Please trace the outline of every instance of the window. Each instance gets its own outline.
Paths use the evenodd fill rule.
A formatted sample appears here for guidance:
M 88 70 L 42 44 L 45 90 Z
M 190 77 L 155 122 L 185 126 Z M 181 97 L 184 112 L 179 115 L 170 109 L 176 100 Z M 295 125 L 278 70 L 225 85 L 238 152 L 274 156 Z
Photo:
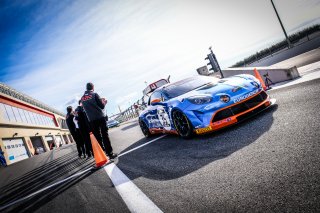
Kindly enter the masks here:
M 9 121 L 9 118 L 7 112 L 3 103 L 0 103 L 0 110 L 3 117 L 5 121 Z
M 181 95 L 200 87 L 211 83 L 213 87 L 219 79 L 214 78 L 202 77 L 192 77 L 177 82 L 169 85 L 163 88 L 164 93 L 165 93 L 168 98 L 173 98 Z
M 40 121 L 40 125 L 44 125 L 43 116 L 39 114 L 38 113 L 38 117 Z
M 48 117 L 46 117 L 46 122 L 49 127 L 51 125 L 50 118 Z
M 14 113 L 11 106 L 7 105 L 4 105 L 6 110 L 7 111 L 10 122 L 17 122 L 16 118 L 15 117 Z
M 162 100 L 161 93 L 158 91 L 157 91 L 153 93 L 150 98 L 149 103 L 150 104 L 153 102 L 158 102 L 160 102 L 156 100 L 158 99 L 159 100 Z
M 48 116 L 33 112 L 16 107 L 1 103 L 0 104 L 0 117 L 2 117 L 5 121 L 12 122 L 17 122 L 32 125 L 37 125 L 55 127 L 55 123 L 53 118 Z
M 19 108 L 18 109 L 22 122 L 25 123 L 27 123 L 26 116 L 25 118 L 24 110 Z
M 29 114 L 32 120 L 32 124 L 34 124 L 34 126 L 37 122 L 35 116 L 33 112 L 29 112 Z
M 22 120 L 22 119 L 18 110 L 18 108 L 12 106 L 12 109 L 14 113 L 15 117 L 18 123 L 19 121 L 21 124 Z
M 25 120 L 26 118 L 26 123 L 29 123 L 30 125 L 31 121 L 28 114 L 26 110 L 22 110 L 24 114 Z
M 25 111 L 27 118 L 28 118 L 29 124 L 34 124 L 34 122 L 31 112 L 27 111 Z
M 42 116 L 42 121 L 43 125 L 46 125 L 46 116 L 42 115 L 41 118 Z
M 35 113 L 33 113 L 35 118 L 36 122 L 37 125 L 41 125 L 41 120 L 40 122 L 39 114 Z
M 51 126 L 55 127 L 56 126 L 53 118 L 50 118 Z

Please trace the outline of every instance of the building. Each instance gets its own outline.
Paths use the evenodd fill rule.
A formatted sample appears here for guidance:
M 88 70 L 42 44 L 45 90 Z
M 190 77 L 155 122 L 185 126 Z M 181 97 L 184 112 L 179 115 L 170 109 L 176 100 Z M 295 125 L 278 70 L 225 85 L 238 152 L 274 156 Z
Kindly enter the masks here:
M 0 148 L 4 153 L 5 158 L 8 165 L 43 153 L 67 144 L 73 143 L 74 141 L 68 130 L 66 123 L 64 114 L 22 93 L 17 91 L 10 87 L 0 82 Z

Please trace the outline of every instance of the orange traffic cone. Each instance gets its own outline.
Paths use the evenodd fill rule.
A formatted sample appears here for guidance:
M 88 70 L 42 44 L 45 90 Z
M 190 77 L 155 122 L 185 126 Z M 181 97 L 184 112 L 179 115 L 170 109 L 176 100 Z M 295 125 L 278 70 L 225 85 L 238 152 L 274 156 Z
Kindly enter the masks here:
M 257 70 L 258 69 L 254 68 L 254 74 L 256 78 L 260 81 L 262 88 L 266 91 L 267 88 L 260 74 Z
M 107 159 L 106 155 L 99 144 L 94 135 L 91 131 L 90 134 L 90 138 L 92 146 L 94 156 L 97 168 L 102 166 L 108 162 L 108 157 Z

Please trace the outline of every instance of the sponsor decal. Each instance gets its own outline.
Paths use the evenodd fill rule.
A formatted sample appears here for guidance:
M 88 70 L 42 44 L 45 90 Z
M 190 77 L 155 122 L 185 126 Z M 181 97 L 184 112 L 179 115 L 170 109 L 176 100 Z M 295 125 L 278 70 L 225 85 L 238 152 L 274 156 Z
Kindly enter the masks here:
M 214 124 L 212 125 L 218 125 L 224 123 L 230 122 L 232 119 L 231 118 L 227 118 L 222 120 L 212 123 Z
M 161 124 L 158 119 L 156 115 L 150 115 L 150 114 L 146 116 L 146 118 L 149 124 L 150 128 L 157 128 L 161 127 Z
M 162 126 L 165 130 L 170 130 L 171 128 L 171 124 L 168 113 L 166 113 L 165 109 L 163 107 L 159 107 L 157 110 L 158 118 Z
M 230 97 L 227 95 L 221 95 L 220 98 L 221 101 L 225 103 L 229 102 L 230 101 Z
M 198 129 L 196 129 L 196 133 L 199 134 L 200 134 L 212 131 L 212 127 L 210 126 L 207 127 Z
M 253 91 L 245 95 L 241 96 L 240 97 L 233 100 L 234 102 L 235 103 L 239 102 L 248 98 L 249 97 L 254 95 L 258 93 L 259 91 L 260 90 L 256 90 L 254 91 Z
M 90 99 L 92 99 L 92 95 L 84 95 L 81 99 L 81 101 L 86 101 Z

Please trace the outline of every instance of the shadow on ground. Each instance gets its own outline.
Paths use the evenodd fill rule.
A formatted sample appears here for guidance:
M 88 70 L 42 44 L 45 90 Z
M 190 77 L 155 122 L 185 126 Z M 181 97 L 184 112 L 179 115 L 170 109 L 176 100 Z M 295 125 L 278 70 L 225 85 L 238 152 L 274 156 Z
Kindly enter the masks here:
M 162 139 L 155 142 L 150 146 L 145 146 L 132 152 L 120 157 L 118 160 L 117 166 L 132 180 L 142 176 L 149 179 L 160 180 L 169 180 L 179 178 L 195 171 L 210 163 L 227 157 L 233 153 L 253 143 L 262 135 L 269 130 L 273 122 L 273 114 L 277 109 L 277 105 L 275 105 L 253 117 L 241 123 L 212 134 L 197 136 L 189 140 L 185 140 L 173 135 L 169 135 Z M 136 147 L 146 142 L 146 139 L 141 139 L 131 146 L 124 150 L 123 153 Z M 149 139 L 149 141 L 157 137 L 156 136 Z
M 134 123 L 129 125 L 122 128 L 123 129 L 120 129 L 124 131 L 137 126 L 140 124 L 137 122 Z
M 77 152 L 74 151 L 49 162 L 37 168 L 32 170 L 13 180 L 4 186 L 0 188 L 0 211 L 5 206 L 11 203 L 27 196 L 37 191 L 79 172 L 88 169 L 93 166 L 91 159 L 79 159 Z M 77 176 L 63 183 L 57 185 L 28 199 L 15 204 L 4 209 L 5 212 L 33 212 L 44 204 L 51 200 L 58 195 L 72 186 L 95 172 L 96 170 L 92 169 L 87 172 L 79 176 Z

